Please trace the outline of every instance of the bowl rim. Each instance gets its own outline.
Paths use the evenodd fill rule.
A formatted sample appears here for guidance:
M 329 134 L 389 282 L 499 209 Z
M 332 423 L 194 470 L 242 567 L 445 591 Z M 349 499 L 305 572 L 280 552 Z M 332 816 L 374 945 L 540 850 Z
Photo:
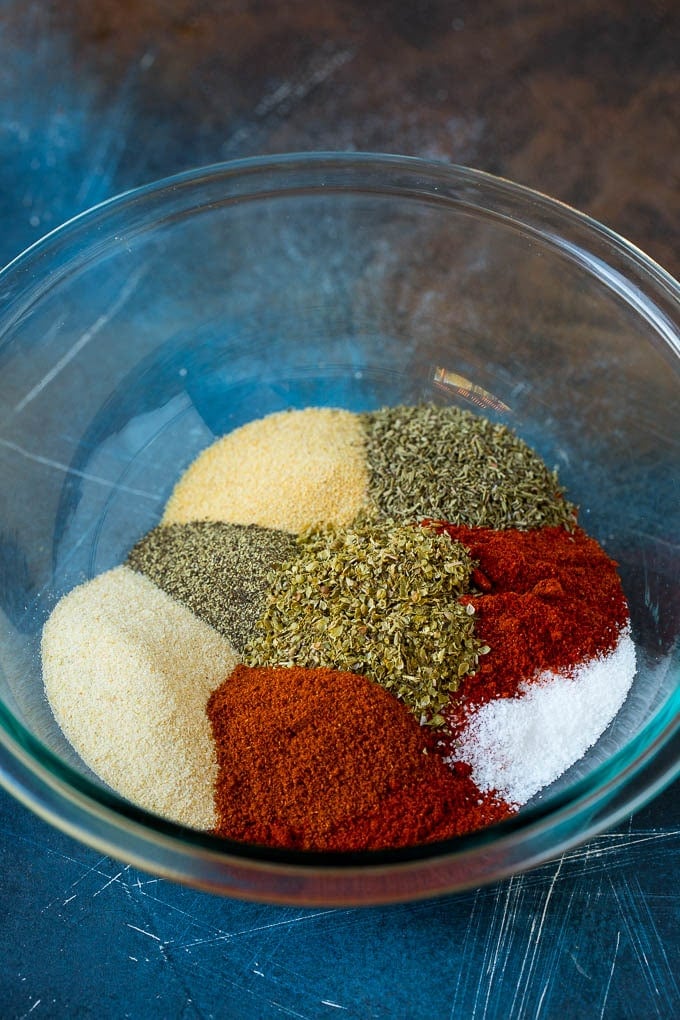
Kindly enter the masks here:
M 640 248 L 603 223 L 563 201 L 507 178 L 460 164 L 388 153 L 329 151 L 291 152 L 248 157 L 187 169 L 117 193 L 69 218 L 39 238 L 0 269 L 0 298 L 7 299 L 14 277 L 30 276 L 33 260 L 40 260 L 65 247 L 94 221 L 103 221 L 122 210 L 172 194 L 185 193 L 198 185 L 242 178 L 252 180 L 268 174 L 288 175 L 303 171 L 351 172 L 355 170 L 401 173 L 417 181 L 419 175 L 433 185 L 430 198 L 446 202 L 450 197 L 446 191 L 454 181 L 461 186 L 482 187 L 496 201 L 487 205 L 497 219 L 513 220 L 507 208 L 519 199 L 533 215 L 521 221 L 523 227 L 560 250 L 572 260 L 584 265 L 630 304 L 644 317 L 652 316 L 652 323 L 674 355 L 680 356 L 680 326 L 676 328 L 660 306 L 652 310 L 641 283 L 651 284 L 657 303 L 676 312 L 680 299 L 680 282 Z M 613 263 L 617 260 L 640 277 L 633 289 Z M 581 242 L 585 236 L 591 242 L 596 239 L 601 248 L 601 255 L 593 255 Z M 336 183 L 319 188 L 327 194 L 334 190 L 354 191 L 353 187 Z M 21 306 L 16 315 L 5 323 L 5 330 L 24 311 Z M 555 216 L 563 232 L 552 229 Z M 57 272 L 52 278 L 52 285 L 60 279 Z M 4 333 L 0 329 L 0 346 Z
M 481 183 L 496 191 L 525 198 L 538 210 L 556 211 L 584 225 L 618 249 L 640 261 L 648 272 L 669 288 L 676 298 L 680 298 L 680 282 L 638 246 L 600 221 L 568 203 L 527 185 L 521 184 L 503 176 L 462 164 L 407 155 L 366 151 L 303 150 L 215 162 L 166 175 L 116 193 L 68 218 L 34 241 L 0 268 L 0 278 L 11 269 L 15 269 L 55 240 L 62 238 L 70 231 L 109 211 L 163 192 L 195 185 L 211 178 L 232 178 L 238 175 L 297 169 L 301 167 L 352 167 L 401 169 L 449 182 L 453 175 L 462 182 Z
M 514 817 L 476 833 L 418 847 L 339 854 L 254 847 L 225 840 L 181 826 L 148 813 L 88 779 L 48 748 L 0 702 L 0 780 L 11 793 L 50 823 L 115 857 L 122 852 L 113 837 L 121 828 L 137 840 L 138 850 L 125 849 L 125 860 L 135 859 L 142 868 L 159 871 L 146 846 L 148 832 L 172 856 L 193 847 L 201 861 L 212 860 L 218 872 L 225 860 L 250 869 L 340 876 L 341 883 L 353 874 L 415 868 L 432 859 L 469 858 L 488 848 L 518 843 L 580 811 L 586 814 L 604 805 L 606 812 L 574 837 L 565 837 L 553 854 L 582 841 L 641 805 L 680 775 L 680 755 L 676 754 L 635 798 L 619 802 L 615 799 L 666 752 L 680 729 L 680 690 L 676 692 L 628 743 L 588 775 Z M 680 357 L 680 333 L 666 313 L 672 308 L 680 323 L 680 284 L 644 252 L 600 222 L 566 204 L 533 189 L 486 172 L 461 165 L 416 157 L 364 152 L 301 152 L 243 158 L 186 170 L 117 194 L 63 222 L 19 254 L 0 271 L 0 289 L 18 287 L 18 306 L 12 317 L 0 310 L 0 342 L 22 312 L 21 291 L 36 266 L 104 220 L 137 204 L 157 201 L 161 206 L 168 196 L 189 195 L 203 185 L 278 175 L 285 177 L 304 170 L 318 174 L 355 172 L 392 173 L 428 189 L 432 201 L 451 201 L 451 187 L 471 187 L 494 197 L 496 215 L 506 217 L 508 205 L 518 204 L 533 215 L 529 222 L 543 237 L 564 250 L 599 278 L 608 269 L 606 283 L 641 311 L 652 290 L 657 300 L 652 322 L 675 356 Z M 633 288 L 622 278 L 619 264 L 614 266 L 582 246 L 584 236 L 600 245 L 611 260 L 634 270 L 639 278 Z M 336 179 L 330 188 L 317 183 L 317 191 L 329 194 L 357 189 Z M 182 872 L 175 864 L 166 867 L 169 877 L 199 885 L 196 877 Z M 218 881 L 209 888 L 232 895 L 249 895 L 231 884 L 225 889 Z M 554 220 L 571 228 L 558 236 L 554 230 Z M 68 813 L 59 809 L 63 798 L 72 801 Z M 96 816 L 95 833 L 84 823 Z M 419 891 L 418 895 L 434 895 L 443 890 Z M 497 870 L 487 881 L 504 877 Z M 639 750 L 632 759 L 628 751 L 633 746 Z M 552 855 L 543 853 L 531 866 Z M 361 903 L 379 901 L 362 896 Z

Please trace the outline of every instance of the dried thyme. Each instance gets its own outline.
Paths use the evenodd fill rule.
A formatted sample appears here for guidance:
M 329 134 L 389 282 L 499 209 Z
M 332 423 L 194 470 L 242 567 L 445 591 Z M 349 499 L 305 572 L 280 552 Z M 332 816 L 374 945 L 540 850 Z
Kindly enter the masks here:
M 443 724 L 440 711 L 464 676 L 475 670 L 479 655 L 489 650 L 475 638 L 472 610 L 460 604 L 457 597 L 468 590 L 473 564 L 465 547 L 428 529 L 389 520 L 371 521 L 363 519 L 343 531 L 331 526 L 307 532 L 298 538 L 299 552 L 269 577 L 270 593 L 267 607 L 244 654 L 248 665 L 321 666 L 367 675 L 400 698 L 412 711 L 434 726 Z
M 276 563 L 286 560 L 295 554 L 295 538 L 287 533 L 254 525 L 242 525 L 203 521 L 186 524 L 161 525 L 153 529 L 135 545 L 128 557 L 128 565 L 154 582 L 165 592 L 184 604 L 228 639 L 236 651 L 240 653 L 251 635 L 255 623 L 264 610 L 268 588 L 267 576 Z
M 362 414 L 369 471 L 369 498 L 383 515 L 405 519 L 435 518 L 472 526 L 527 529 L 560 525 L 573 526 L 575 519 L 574 506 L 564 499 L 555 473 L 549 470 L 538 455 L 507 427 L 458 408 L 429 405 L 399 406 Z

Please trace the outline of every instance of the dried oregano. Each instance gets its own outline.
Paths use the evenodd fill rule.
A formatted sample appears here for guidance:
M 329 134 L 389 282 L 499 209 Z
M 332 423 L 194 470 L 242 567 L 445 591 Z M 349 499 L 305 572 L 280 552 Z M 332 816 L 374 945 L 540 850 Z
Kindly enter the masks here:
M 405 519 L 433 518 L 471 526 L 526 529 L 559 525 L 574 526 L 575 509 L 564 497 L 555 472 L 549 470 L 539 456 L 507 427 L 453 406 L 442 407 L 428 404 L 417 406 L 396 406 L 362 414 L 369 472 L 369 498 L 382 515 Z
M 269 576 L 269 603 L 244 654 L 247 665 L 325 666 L 367 675 L 395 694 L 420 717 L 436 726 L 443 722 L 439 712 L 464 676 L 475 670 L 479 655 L 489 650 L 475 637 L 472 610 L 458 603 L 458 595 L 469 590 L 472 562 L 464 546 L 421 526 L 386 520 L 361 519 L 347 529 L 328 527 L 308 531 L 298 538 L 298 552 Z

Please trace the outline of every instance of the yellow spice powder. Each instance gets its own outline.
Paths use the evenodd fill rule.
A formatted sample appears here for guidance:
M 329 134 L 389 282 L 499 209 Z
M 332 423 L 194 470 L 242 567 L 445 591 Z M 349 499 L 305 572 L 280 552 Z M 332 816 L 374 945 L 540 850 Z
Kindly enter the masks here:
M 143 576 L 121 565 L 72 590 L 56 606 L 44 628 L 42 642 L 43 675 L 46 693 L 57 723 L 82 759 L 115 791 L 144 808 L 171 820 L 200 829 L 211 829 L 215 823 L 213 790 L 218 768 L 206 708 L 210 694 L 232 671 L 239 659 L 227 640 Z
M 215 520 L 238 524 L 254 524 L 296 533 L 313 524 L 324 522 L 342 526 L 353 520 L 367 501 L 368 477 L 363 430 L 359 416 L 340 409 L 309 408 L 304 410 L 275 413 L 244 425 L 216 441 L 195 460 L 176 485 L 166 508 L 163 523 L 181 523 L 198 520 Z

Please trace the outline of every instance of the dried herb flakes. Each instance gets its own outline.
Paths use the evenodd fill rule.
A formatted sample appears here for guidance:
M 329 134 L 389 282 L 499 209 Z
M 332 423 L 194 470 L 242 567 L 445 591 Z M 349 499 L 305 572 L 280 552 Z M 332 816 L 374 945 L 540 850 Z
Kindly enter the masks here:
M 508 528 L 529 529 L 546 526 L 575 525 L 575 509 L 564 497 L 555 472 L 549 470 L 539 456 L 507 427 L 456 407 L 425 404 L 418 406 L 396 406 L 362 414 L 369 471 L 369 499 L 383 515 L 405 519 L 438 518 L 454 523 L 498 529 Z
M 268 604 L 245 651 L 245 660 L 250 666 L 267 665 L 325 667 L 367 675 L 392 692 L 419 716 L 434 726 L 444 723 L 439 713 L 464 676 L 475 670 L 479 655 L 488 650 L 474 637 L 474 618 L 457 597 L 468 590 L 473 565 L 465 546 L 425 528 L 383 519 L 362 519 L 344 530 L 329 526 L 307 532 L 298 538 L 298 555 L 285 562 L 269 576 L 270 594 Z

